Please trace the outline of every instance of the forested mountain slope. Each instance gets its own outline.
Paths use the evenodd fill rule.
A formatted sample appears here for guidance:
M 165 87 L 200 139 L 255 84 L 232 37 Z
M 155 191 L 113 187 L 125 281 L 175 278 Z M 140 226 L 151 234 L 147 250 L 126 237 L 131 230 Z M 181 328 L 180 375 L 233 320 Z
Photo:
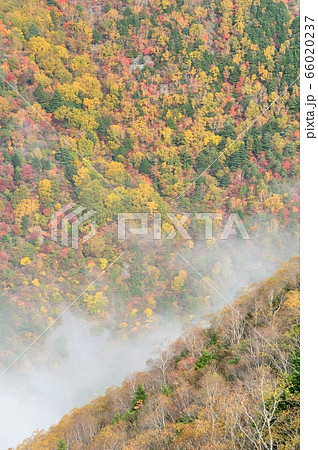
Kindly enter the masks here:
M 280 244 L 279 229 L 298 229 L 298 195 L 299 87 L 298 81 L 299 21 L 294 1 L 253 0 L 191 1 L 187 0 L 121 1 L 8 0 L 0 4 L 0 145 L 0 260 L 3 292 L 0 310 L 3 362 L 7 364 L 46 327 L 125 249 L 125 265 L 119 259 L 99 281 L 74 304 L 100 322 L 126 336 L 132 336 L 155 323 L 156 317 L 166 313 L 188 318 L 207 305 L 207 295 L 184 267 L 176 267 L 170 241 L 158 243 L 155 253 L 149 239 L 131 244 L 117 240 L 117 212 L 217 211 L 222 213 L 237 212 L 244 218 L 249 232 L 258 231 L 259 223 L 276 236 L 278 253 Z M 51 241 L 51 215 L 70 202 L 96 211 L 97 234 L 77 250 Z M 218 283 L 225 279 L 233 266 L 234 250 L 224 266 L 216 261 L 208 275 Z M 202 232 L 202 223 L 185 224 L 194 237 Z M 172 230 L 168 220 L 163 226 L 164 237 Z M 222 231 L 221 224 L 216 222 L 216 235 Z M 81 230 L 85 234 L 89 229 L 88 225 Z M 185 242 L 192 248 L 195 242 Z M 206 169 L 205 173 L 188 187 Z
M 298 258 L 294 258 L 285 264 L 270 278 L 248 289 L 233 304 L 212 317 L 209 328 L 195 327 L 168 348 L 161 351 L 157 357 L 149 361 L 147 370 L 130 376 L 121 386 L 107 389 L 106 393 L 84 407 L 75 409 L 47 432 L 41 432 L 18 447 L 19 450 L 82 449 L 128 449 L 132 450 L 149 449 L 159 450 L 164 449 L 299 449 L 299 279 Z

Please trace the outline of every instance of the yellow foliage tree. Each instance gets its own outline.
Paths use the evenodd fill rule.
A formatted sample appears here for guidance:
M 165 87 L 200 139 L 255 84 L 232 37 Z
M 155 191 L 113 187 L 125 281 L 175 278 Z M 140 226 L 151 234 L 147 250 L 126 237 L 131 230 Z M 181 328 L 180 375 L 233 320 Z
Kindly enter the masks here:
M 272 214 L 276 214 L 284 208 L 284 204 L 283 204 L 281 195 L 277 194 L 274 194 L 263 202 L 266 208 L 270 210 Z
M 47 204 L 48 204 L 52 201 L 53 197 L 52 186 L 51 181 L 47 179 L 44 179 L 40 181 L 38 187 L 38 191 L 39 197 L 42 203 Z
M 107 163 L 105 167 L 105 175 L 106 179 L 113 183 L 122 185 L 131 178 L 130 177 L 130 176 L 126 171 L 122 163 L 114 161 L 110 161 L 112 162 Z
M 174 278 L 171 285 L 172 289 L 177 292 L 180 292 L 184 285 L 187 279 L 187 272 L 183 270 L 180 270 L 178 275 L 175 277 Z
M 31 264 L 31 261 L 29 257 L 25 257 L 21 259 L 20 264 L 21 265 L 23 266 Z
M 20 229 L 21 227 L 21 223 L 23 215 L 24 216 L 33 217 L 38 210 L 39 208 L 39 204 L 37 200 L 35 199 L 23 199 L 18 205 L 15 212 L 16 216 L 16 224 Z
M 47 54 L 50 50 L 51 49 L 51 45 L 43 38 L 39 36 L 35 37 L 31 37 L 29 41 L 29 46 L 34 55 L 38 57 L 42 57 Z
M 106 258 L 101 258 L 100 261 L 100 266 L 102 270 L 105 270 L 108 264 L 108 262 Z
M 78 171 L 77 175 L 74 175 L 73 178 L 74 182 L 76 186 L 80 186 L 90 181 L 89 172 L 89 170 L 84 166 L 83 166 L 79 168 Z

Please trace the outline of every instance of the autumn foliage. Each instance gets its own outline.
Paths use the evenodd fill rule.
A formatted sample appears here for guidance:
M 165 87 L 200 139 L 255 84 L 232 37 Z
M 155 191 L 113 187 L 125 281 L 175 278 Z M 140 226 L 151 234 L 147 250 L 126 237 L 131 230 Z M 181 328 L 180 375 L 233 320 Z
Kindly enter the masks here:
M 297 234 L 298 221 L 299 115 L 299 85 L 297 77 L 299 62 L 299 19 L 294 1 L 253 0 L 191 1 L 187 0 L 121 1 L 8 0 L 0 4 L 1 61 L 0 70 L 0 260 L 2 299 L 0 311 L 6 318 L 1 353 L 4 363 L 9 363 L 57 317 L 105 268 L 108 272 L 78 300 L 74 307 L 82 310 L 103 329 L 108 328 L 126 338 L 133 338 L 156 326 L 162 314 L 191 321 L 197 311 L 209 312 L 209 295 L 185 267 L 176 264 L 175 250 L 165 241 L 155 253 L 149 241 L 118 243 L 116 215 L 121 212 L 142 212 L 219 211 L 225 214 L 233 211 L 244 217 L 249 232 L 261 233 L 254 222 L 254 217 L 279 240 L 281 228 Z M 70 202 L 96 211 L 96 235 L 77 250 L 52 242 L 50 220 L 54 213 Z M 207 274 L 218 283 L 231 278 L 221 263 L 214 263 Z M 173 225 L 163 223 L 163 236 L 168 235 Z M 111 264 L 124 249 L 126 260 Z M 80 230 L 81 237 L 89 231 L 85 223 Z M 215 241 L 209 241 L 206 248 L 212 249 Z M 190 231 L 197 237 L 199 226 Z M 176 247 L 184 245 L 176 237 Z
M 47 432 L 40 432 L 19 446 L 18 450 L 54 450 L 62 442 L 71 450 L 86 448 L 91 449 L 202 449 L 271 448 L 299 449 L 299 282 L 298 259 L 294 258 L 284 265 L 270 278 L 248 289 L 231 306 L 227 306 L 218 314 L 211 316 L 209 328 L 198 327 L 191 329 L 168 348 L 159 352 L 158 356 L 148 362 L 148 369 L 128 377 L 121 386 L 108 388 L 104 396 L 100 396 L 84 407 L 74 409 Z

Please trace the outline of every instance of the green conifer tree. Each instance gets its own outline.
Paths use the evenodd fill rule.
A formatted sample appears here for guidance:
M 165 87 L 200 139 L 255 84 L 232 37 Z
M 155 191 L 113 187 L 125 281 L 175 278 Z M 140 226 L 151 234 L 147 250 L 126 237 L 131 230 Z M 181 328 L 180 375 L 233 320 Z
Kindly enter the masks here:
M 93 36 L 93 42 L 94 44 L 98 44 L 102 39 L 102 35 L 101 34 L 98 30 L 94 28 L 93 31 L 92 38 Z
M 62 439 L 58 442 L 58 446 L 57 449 L 60 450 L 67 450 L 67 444 L 65 440 L 63 439 Z
M 46 92 L 44 90 L 41 82 L 39 82 L 34 92 L 34 95 L 38 103 L 42 106 L 46 104 L 48 100 L 48 96 Z
M 53 94 L 48 104 L 47 109 L 48 112 L 53 112 L 63 105 L 63 99 L 59 91 L 56 89 Z
M 135 394 L 135 396 L 132 402 L 131 411 L 136 411 L 142 405 L 146 398 L 146 392 L 142 385 L 143 384 L 138 384 Z

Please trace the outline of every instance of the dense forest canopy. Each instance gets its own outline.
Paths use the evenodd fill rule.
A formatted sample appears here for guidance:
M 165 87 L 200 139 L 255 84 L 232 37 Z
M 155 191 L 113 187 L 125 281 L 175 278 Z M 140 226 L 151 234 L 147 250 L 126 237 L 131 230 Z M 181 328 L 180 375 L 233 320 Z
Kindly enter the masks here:
M 133 268 L 124 269 L 120 260 L 108 269 L 106 285 L 94 287 L 79 299 L 76 306 L 128 336 L 150 326 L 158 312 L 192 316 L 196 305 L 203 305 L 205 298 L 183 266 L 175 270 L 172 243 L 164 242 L 154 255 L 148 242 L 118 243 L 116 218 L 119 212 L 213 211 L 238 213 L 246 222 L 249 232 L 255 231 L 261 222 L 271 234 L 280 229 L 297 230 L 299 197 L 297 192 L 299 124 L 299 19 L 294 1 L 253 0 L 219 1 L 158 0 L 152 2 L 33 0 L 9 0 L 0 5 L 1 62 L 0 73 L 0 215 L 0 232 L 3 299 L 0 314 L 6 318 L 1 337 L 4 344 L 2 355 L 9 363 L 19 346 L 35 338 L 80 292 L 126 248 L 128 265 L 134 260 Z M 97 234 L 77 250 L 59 245 L 50 239 L 50 220 L 53 214 L 70 201 L 96 211 Z M 202 223 L 188 225 L 196 236 L 202 229 Z M 164 237 L 172 230 L 169 221 L 163 224 Z M 214 267 L 214 278 L 222 277 L 222 269 Z M 208 241 L 207 248 L 212 248 L 215 241 Z M 218 233 L 222 224 L 215 222 Z

